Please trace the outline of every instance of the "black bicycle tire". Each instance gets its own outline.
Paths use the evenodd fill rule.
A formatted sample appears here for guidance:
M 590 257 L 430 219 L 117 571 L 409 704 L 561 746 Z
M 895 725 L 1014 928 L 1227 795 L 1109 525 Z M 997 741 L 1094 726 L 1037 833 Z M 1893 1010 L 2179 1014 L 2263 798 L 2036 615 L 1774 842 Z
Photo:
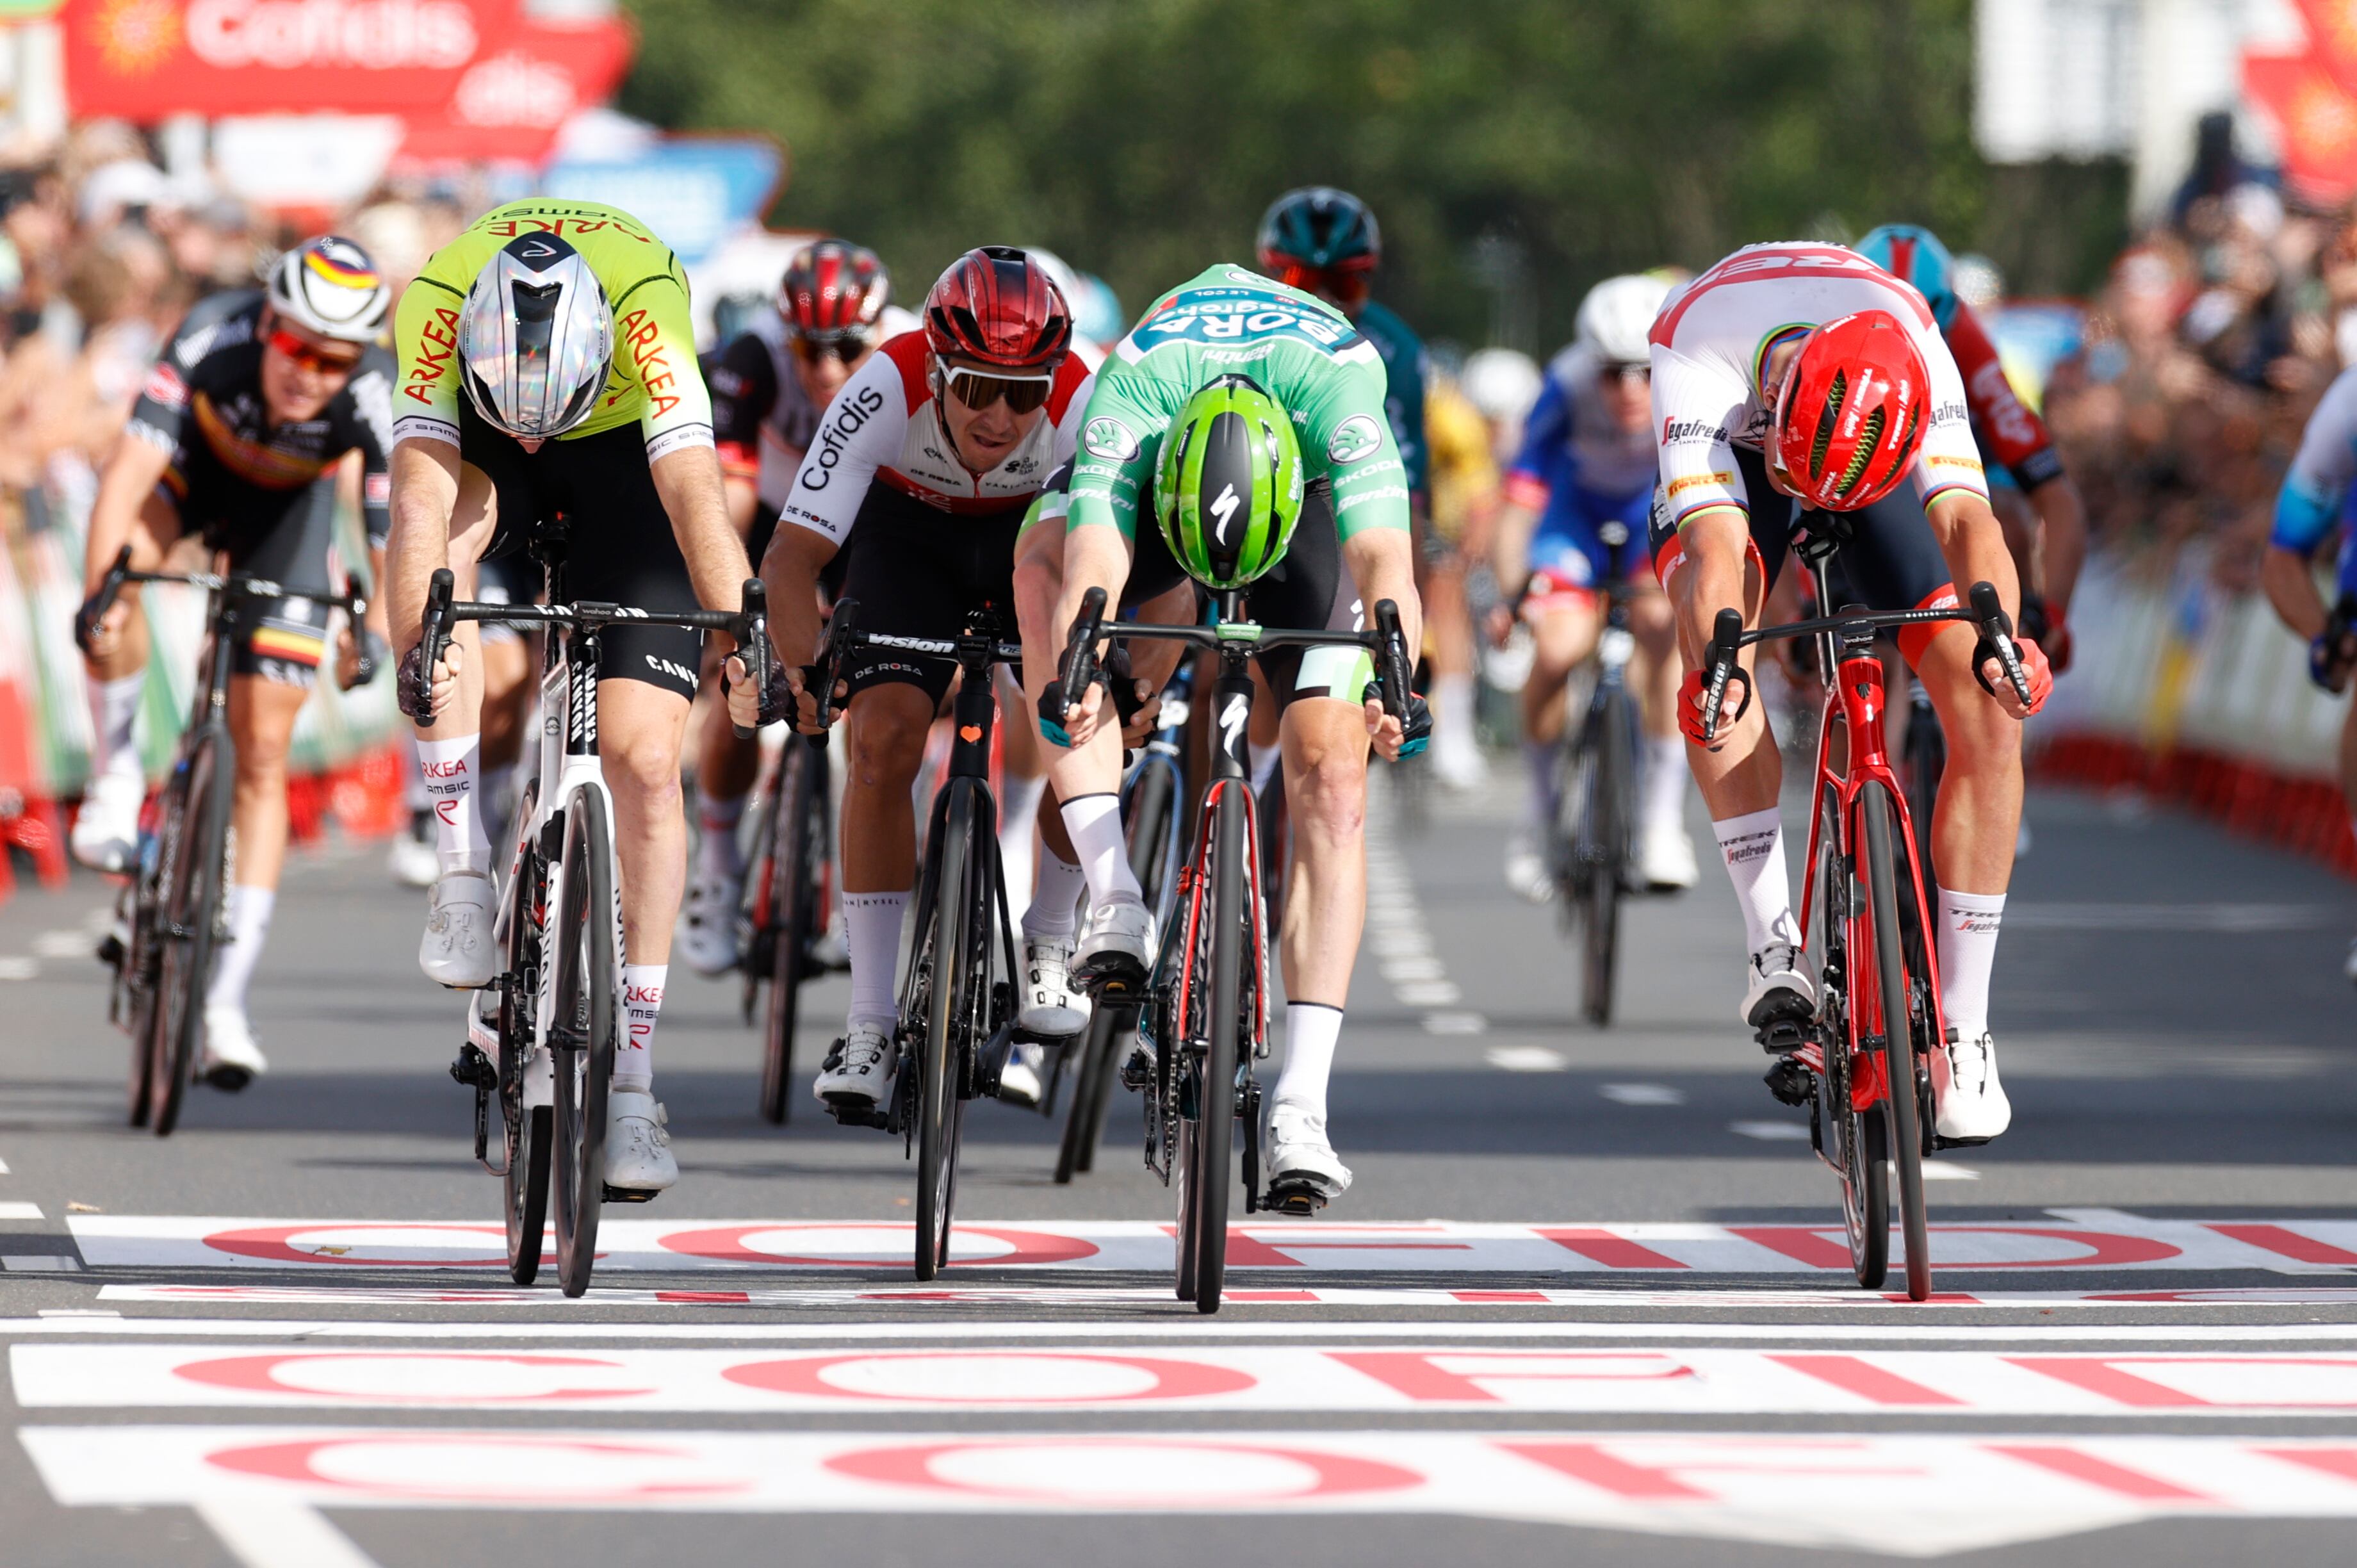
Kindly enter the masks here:
M 124 961 L 132 990 L 132 1014 L 129 1021 L 130 1058 L 128 1124 L 135 1129 L 147 1127 L 151 1117 L 156 1055 L 154 1043 L 155 1015 L 160 964 L 158 950 L 166 885 L 177 860 L 185 813 L 185 794 L 177 777 L 160 799 L 155 825 L 156 854 L 154 865 L 142 870 L 133 898 L 132 933 Z
M 1929 1298 L 1932 1285 L 1921 1165 L 1922 1143 L 1916 1089 L 1915 1057 L 1908 981 L 1897 902 L 1891 803 L 1880 783 L 1869 780 L 1859 792 L 1858 809 L 1863 826 L 1886 1053 L 1888 1135 L 1904 1237 L 1908 1296 L 1918 1303 Z
M 535 1282 L 544 1255 L 552 1169 L 553 1111 L 550 1106 L 525 1106 L 508 1155 L 509 1170 L 502 1177 L 510 1277 L 516 1285 L 528 1286 Z
M 1090 1168 L 1094 1139 L 1088 1108 L 1103 1069 L 1101 1059 L 1111 1052 L 1114 1031 L 1114 1008 L 1101 1004 L 1093 1008 L 1078 1047 L 1065 1053 L 1074 1058 L 1069 1069 L 1075 1078 L 1060 1138 L 1053 1179 L 1056 1185 L 1069 1185 L 1076 1173 Z
M 545 883 L 538 836 L 528 832 L 511 860 L 505 900 L 501 957 L 503 972 L 515 982 L 500 994 L 498 1014 L 500 1034 L 499 1069 L 504 1079 L 511 1070 L 519 1085 L 529 1076 L 532 1043 L 527 1020 L 537 1003 L 537 983 L 526 983 L 527 977 L 536 977 L 545 956 L 529 912 L 538 908 Z M 526 1287 L 536 1281 L 545 1245 L 553 1133 L 552 1107 L 518 1104 L 519 1118 L 511 1131 L 505 1104 L 500 1106 L 501 1136 L 508 1141 L 506 1167 L 501 1176 L 503 1223 L 511 1282 Z M 528 828 L 535 813 L 539 779 L 528 780 L 521 793 L 518 820 Z M 529 943 L 530 963 L 518 961 Z
M 954 782 L 942 825 L 939 875 L 934 883 L 933 973 L 919 1059 L 915 1277 L 921 1282 L 933 1279 L 947 1257 L 949 1202 L 953 1174 L 945 1168 L 954 1158 L 952 1125 L 957 1088 L 951 1075 L 955 1025 L 967 976 L 964 960 L 973 902 L 968 894 L 969 866 L 977 840 L 975 792 Z
M 167 927 L 185 929 L 186 937 L 167 930 L 158 971 L 155 1026 L 155 1077 L 151 1091 L 151 1130 L 159 1138 L 173 1133 L 194 1076 L 204 1029 L 204 995 L 210 982 L 231 799 L 224 771 L 234 777 L 234 748 L 225 728 L 199 733 L 188 749 L 188 820 L 196 825 L 167 890 L 165 911 Z
M 1926 886 L 1937 886 L 1932 829 L 1937 798 L 1946 762 L 1945 735 L 1936 712 L 1927 704 L 1910 708 L 1905 746 L 1906 800 L 1922 878 Z
M 1590 822 L 1585 836 L 1590 851 L 1583 966 L 1583 1004 L 1589 1023 L 1600 1027 L 1609 1026 L 1615 996 L 1618 937 L 1625 876 L 1630 859 L 1629 829 L 1630 785 L 1633 762 L 1629 737 L 1634 723 L 1625 691 L 1607 690 L 1596 716 L 1598 764 L 1589 783 Z
M 814 749 L 800 736 L 789 737 L 772 793 L 770 871 L 770 998 L 765 1011 L 759 1108 L 763 1119 L 777 1126 L 790 1121 L 792 1058 L 799 1016 L 799 991 L 811 937 L 809 928 L 813 900 L 809 884 L 808 854 L 813 837 L 808 820 Z
M 1855 1019 L 1830 993 L 1834 981 L 1846 975 L 1847 916 L 1856 904 L 1851 872 L 1843 854 L 1838 795 L 1829 788 L 1821 799 L 1817 839 L 1818 860 L 1812 882 L 1813 954 L 1820 969 L 1820 1026 L 1831 1015 L 1839 1030 L 1824 1029 L 1820 1037 L 1828 1056 L 1828 1076 L 1822 1090 L 1827 1123 L 1837 1122 L 1845 1226 L 1856 1281 L 1863 1289 L 1880 1289 L 1887 1279 L 1889 1233 L 1889 1187 L 1885 1171 L 1887 1143 L 1879 1115 L 1862 1115 L 1850 1106 L 1850 1070 L 1833 1071 L 1836 1058 L 1846 1068 L 1857 1061 Z
M 1248 886 L 1245 868 L 1249 820 L 1241 790 L 1222 789 L 1217 811 L 1212 892 L 1212 940 L 1206 1047 L 1196 1100 L 1193 1219 L 1196 1228 L 1195 1304 L 1200 1314 L 1217 1312 L 1224 1288 L 1226 1233 L 1232 1180 L 1230 1167 L 1235 1111 L 1235 1081 L 1240 1044 L 1248 1035 L 1243 1020 Z
M 559 1284 L 566 1297 L 583 1295 L 591 1281 L 603 1201 L 607 1103 L 617 1043 L 619 961 L 612 855 L 602 800 L 594 791 L 577 789 L 566 804 L 564 878 L 552 1018 L 583 1020 L 586 1035 L 579 1069 L 569 1066 L 564 1051 L 553 1051 L 555 1081 L 552 1147 Z

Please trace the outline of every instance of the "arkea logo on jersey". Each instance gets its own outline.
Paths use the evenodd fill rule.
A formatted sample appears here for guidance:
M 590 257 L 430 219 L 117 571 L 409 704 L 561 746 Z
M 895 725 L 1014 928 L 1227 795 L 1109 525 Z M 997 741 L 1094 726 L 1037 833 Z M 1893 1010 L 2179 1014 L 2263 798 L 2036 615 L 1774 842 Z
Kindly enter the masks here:
M 402 392 L 423 404 L 434 403 L 434 392 L 456 349 L 458 312 L 454 308 L 437 306 L 421 328 L 417 358 L 406 367 Z
M 1363 413 L 1349 416 L 1332 434 L 1326 446 L 1329 461 L 1338 466 L 1346 466 L 1359 462 L 1377 451 L 1382 445 L 1382 430 L 1372 416 Z
M 1120 420 L 1108 416 L 1100 416 L 1088 420 L 1082 439 L 1082 447 L 1092 456 L 1115 463 L 1126 462 L 1136 456 L 1139 449 L 1138 437 Z

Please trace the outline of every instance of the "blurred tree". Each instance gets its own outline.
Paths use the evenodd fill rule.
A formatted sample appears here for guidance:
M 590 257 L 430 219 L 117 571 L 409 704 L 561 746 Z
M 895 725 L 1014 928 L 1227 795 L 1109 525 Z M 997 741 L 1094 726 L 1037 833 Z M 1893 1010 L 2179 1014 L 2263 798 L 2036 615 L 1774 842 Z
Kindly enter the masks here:
M 1558 344 L 1587 286 L 1607 274 L 1672 261 L 1698 267 L 1748 241 L 1861 231 L 1885 220 L 1923 220 L 1964 245 L 1980 240 L 1992 180 L 1970 139 L 1971 0 L 1587 0 L 1577 5 L 1514 0 L 1337 0 L 1290 8 L 1234 0 L 629 0 L 643 38 L 621 106 L 673 128 L 761 128 L 791 149 L 791 180 L 772 220 L 845 232 L 879 248 L 913 295 L 958 252 L 977 242 L 1042 242 L 1111 282 L 1130 308 L 1216 259 L 1250 261 L 1257 216 L 1275 193 L 1302 183 L 1340 184 L 1373 205 L 1387 236 L 1379 290 L 1426 333 L 1479 343 L 1498 328 Z

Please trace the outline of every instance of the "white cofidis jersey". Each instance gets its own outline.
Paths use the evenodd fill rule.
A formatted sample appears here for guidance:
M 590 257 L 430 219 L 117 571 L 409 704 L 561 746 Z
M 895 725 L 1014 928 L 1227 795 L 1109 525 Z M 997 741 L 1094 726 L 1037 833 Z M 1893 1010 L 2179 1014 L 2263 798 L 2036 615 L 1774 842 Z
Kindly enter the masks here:
M 804 456 L 780 518 L 846 542 L 872 483 L 886 485 L 949 514 L 985 515 L 1024 509 L 1058 468 L 1072 457 L 1092 376 L 1078 356 L 1067 356 L 1056 372 L 1042 415 L 1016 448 L 992 470 L 976 475 L 956 456 L 932 392 L 927 337 L 921 331 L 904 334 L 885 343 L 836 393 Z
M 1651 330 L 1652 396 L 1662 485 L 1661 502 L 1674 524 L 1714 507 L 1749 511 L 1749 503 L 1732 448 L 1763 449 L 1772 415 L 1773 388 L 1760 384 L 1766 362 L 1774 348 L 1840 317 L 1874 309 L 1893 316 L 1908 329 L 1927 369 L 1932 413 L 1911 474 L 1925 506 L 1943 494 L 1963 489 L 1986 499 L 1986 480 L 1972 433 L 1963 379 L 1921 294 L 1846 247 L 1809 243 L 1763 243 L 1738 250 L 1670 298 Z

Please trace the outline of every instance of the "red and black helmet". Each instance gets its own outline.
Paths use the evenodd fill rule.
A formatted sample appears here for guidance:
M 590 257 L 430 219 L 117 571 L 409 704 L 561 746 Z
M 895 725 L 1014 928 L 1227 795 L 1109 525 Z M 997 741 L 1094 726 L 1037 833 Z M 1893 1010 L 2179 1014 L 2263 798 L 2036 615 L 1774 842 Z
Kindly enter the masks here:
M 933 285 L 924 306 L 924 325 L 931 349 L 938 356 L 957 356 L 1006 370 L 1053 369 L 1068 353 L 1072 337 L 1071 308 L 1047 271 L 1021 248 L 986 245 L 969 252 L 952 264 Z
M 1855 511 L 1889 495 L 1906 475 L 1920 447 L 1931 412 L 1926 366 L 1910 335 L 1896 317 L 1883 311 L 1864 311 L 1830 320 L 1813 330 L 1785 374 L 1776 400 L 1773 431 L 1775 457 L 1807 505 L 1832 510 Z
M 889 273 L 873 251 L 839 239 L 824 239 L 802 249 L 790 262 L 780 288 L 777 306 L 789 329 L 798 337 L 825 339 L 847 337 L 868 340 L 876 337 L 889 293 Z

